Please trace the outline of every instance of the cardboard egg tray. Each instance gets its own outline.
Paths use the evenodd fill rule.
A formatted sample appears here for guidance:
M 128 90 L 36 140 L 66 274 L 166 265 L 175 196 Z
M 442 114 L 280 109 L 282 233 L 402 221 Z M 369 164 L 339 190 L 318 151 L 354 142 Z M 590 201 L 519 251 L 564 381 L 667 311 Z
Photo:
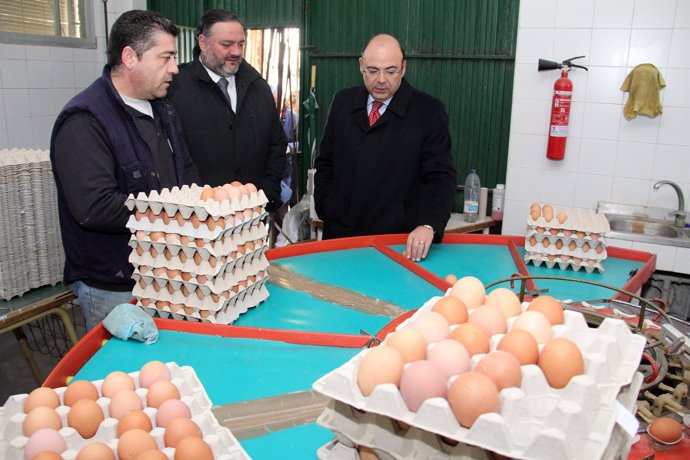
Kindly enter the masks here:
M 644 337 L 632 334 L 623 320 L 605 319 L 599 328 L 589 328 L 581 313 L 566 310 L 564 324 L 551 327 L 553 336 L 569 338 L 581 349 L 585 362 L 585 374 L 574 377 L 564 389 L 557 390 L 549 386 L 541 370 L 535 365 L 522 366 L 522 383 L 520 388 L 506 388 L 501 391 L 501 408 L 499 413 L 482 414 L 469 429 L 460 426 L 451 411 L 447 399 L 432 398 L 425 401 L 416 413 L 407 408 L 397 387 L 391 384 L 378 385 L 369 397 L 363 396 L 356 382 L 357 369 L 362 358 L 370 349 L 364 350 L 340 367 L 317 380 L 313 386 L 316 391 L 360 410 L 389 417 L 420 429 L 466 444 L 490 450 L 513 458 L 548 459 L 556 458 L 587 459 L 600 458 L 607 447 L 616 419 L 615 400 L 622 387 L 632 382 L 646 342 Z M 432 298 L 397 329 L 405 327 L 421 312 L 430 310 L 438 298 Z M 490 349 L 494 351 L 503 335 L 491 336 Z M 472 369 L 483 355 L 474 355 L 471 360 Z M 514 317 L 507 324 L 510 331 Z
M 134 294 L 139 296 L 154 295 L 159 292 L 163 295 L 173 296 L 180 293 L 185 297 L 195 293 L 201 301 L 208 296 L 217 297 L 246 280 L 252 281 L 252 277 L 264 276 L 269 264 L 262 250 L 241 257 L 237 263 L 224 265 L 216 275 L 208 276 L 198 273 L 160 268 L 156 270 L 144 265 L 136 266 L 132 277 L 136 282 Z M 188 275 L 188 281 L 182 278 L 183 274 Z
M 526 251 L 524 257 L 524 262 L 531 263 L 535 266 L 539 266 L 544 265 L 548 268 L 559 268 L 563 270 L 570 268 L 574 271 L 584 270 L 588 273 L 592 273 L 596 270 L 600 273 L 604 273 L 603 261 L 595 259 L 581 259 L 566 255 L 549 255 L 536 252 L 530 252 Z
M 163 318 L 223 324 L 230 324 L 236 320 L 239 316 L 267 299 L 269 294 L 265 284 L 267 277 L 242 290 L 236 295 L 224 302 L 221 308 L 215 311 L 202 308 L 197 308 L 186 306 L 182 304 L 173 304 L 165 305 L 159 308 L 156 304 L 154 299 L 142 298 L 137 299 L 137 305 L 141 306 L 146 312 L 152 316 L 157 315 Z
M 258 210 L 247 210 L 250 214 L 241 218 L 228 219 L 227 224 L 224 219 L 222 225 L 218 224 L 209 225 L 208 221 L 202 221 L 195 226 L 191 221 L 184 221 L 181 225 L 176 219 L 166 223 L 161 219 L 156 218 L 152 221 L 146 218 L 138 219 L 136 215 L 131 215 L 126 225 L 134 234 L 138 229 L 148 233 L 158 231 L 186 236 L 197 239 L 199 238 L 207 240 L 217 240 L 224 236 L 230 236 L 234 233 L 239 233 L 248 229 L 253 225 L 258 225 L 268 214 L 261 208 L 257 208 Z
M 547 222 L 541 214 L 535 221 L 529 214 L 527 218 L 527 229 L 525 239 L 525 251 L 524 261 L 539 266 L 544 265 L 549 268 L 558 268 L 564 270 L 570 268 L 575 271 L 584 270 L 590 273 L 595 271 L 604 272 L 603 262 L 607 257 L 605 234 L 609 231 L 610 227 L 605 215 L 589 209 L 554 208 L 554 217 Z M 564 211 L 568 213 L 568 219 L 561 224 L 555 216 Z
M 252 286 L 264 284 L 267 279 L 266 269 L 268 264 L 264 256 L 263 261 L 257 260 L 254 266 L 263 266 L 263 269 L 253 269 L 252 275 L 247 276 L 242 274 L 241 270 L 227 277 L 234 280 L 236 275 L 238 280 L 229 282 L 225 289 L 213 290 L 207 285 L 197 285 L 185 282 L 176 289 L 170 281 L 166 285 L 159 284 L 155 279 L 152 283 L 141 287 L 141 280 L 135 284 L 132 294 L 139 299 L 147 298 L 172 304 L 178 304 L 197 309 L 216 311 L 222 308 L 236 296 L 241 295 Z
M 157 217 L 163 210 L 170 218 L 179 212 L 185 220 L 189 220 L 194 213 L 200 221 L 204 221 L 209 217 L 226 217 L 248 208 L 263 207 L 268 201 L 262 189 L 248 195 L 243 195 L 241 199 L 226 200 L 221 202 L 212 199 L 201 201 L 199 197 L 201 193 L 206 187 L 200 187 L 194 184 L 190 186 L 174 187 L 170 189 L 164 189 L 159 192 L 154 190 L 147 195 L 141 191 L 136 197 L 131 193 L 125 203 L 130 211 L 137 211 L 142 214 L 147 213 L 149 209 Z
M 587 238 L 594 239 L 599 235 L 604 235 L 611 230 L 608 221 L 603 213 L 598 213 L 594 210 L 590 209 L 572 208 L 559 208 L 553 207 L 554 212 L 554 216 L 550 221 L 546 221 L 542 214 L 537 220 L 533 220 L 529 214 L 527 217 L 527 225 L 533 229 L 540 227 L 547 229 L 557 229 L 559 233 L 567 236 L 574 234 L 579 238 L 583 239 Z M 567 220 L 561 224 L 555 216 L 564 211 L 569 215 Z
M 220 425 L 211 410 L 211 403 L 205 390 L 192 368 L 188 366 L 178 366 L 175 362 L 166 363 L 171 372 L 172 381 L 179 389 L 182 401 L 186 403 L 192 414 L 192 420 L 200 427 L 204 439 L 211 448 L 217 460 L 246 460 L 251 459 L 230 431 Z M 22 424 L 26 416 L 23 412 L 23 406 L 28 394 L 12 395 L 0 410 L 0 458 L 11 460 L 24 460 L 23 449 L 29 439 L 22 435 Z M 67 418 L 70 410 L 68 406 L 61 405 L 56 409 L 62 420 L 63 427 L 59 431 L 65 440 L 68 448 L 61 455 L 64 460 L 74 460 L 81 448 L 93 442 L 103 442 L 113 449 L 114 454 L 117 450 L 117 431 L 118 421 L 110 417 L 108 409 L 110 398 L 100 396 L 97 402 L 103 410 L 105 418 L 92 438 L 84 440 L 74 428 L 67 426 Z M 147 389 L 139 387 L 138 380 L 139 372 L 128 373 L 133 379 L 137 388 L 136 393 L 141 397 L 145 413 L 151 418 L 153 429 L 150 433 L 157 443 L 159 448 L 170 460 L 174 458 L 175 449 L 165 447 L 163 442 L 164 428 L 155 426 L 157 408 L 146 407 Z M 54 389 L 62 401 L 66 387 Z M 103 380 L 92 381 L 100 393 Z

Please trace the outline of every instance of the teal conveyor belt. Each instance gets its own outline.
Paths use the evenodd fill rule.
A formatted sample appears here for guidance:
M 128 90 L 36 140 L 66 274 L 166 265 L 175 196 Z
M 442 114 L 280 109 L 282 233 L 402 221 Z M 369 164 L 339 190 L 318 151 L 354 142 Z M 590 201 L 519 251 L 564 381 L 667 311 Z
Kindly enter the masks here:
M 137 341 L 109 340 L 78 369 L 75 379 L 100 380 L 113 370 L 135 372 L 148 361 L 159 360 L 193 368 L 214 405 L 231 404 L 311 389 L 313 382 L 346 362 L 359 352 L 366 339 L 359 340 L 360 329 L 375 335 L 394 319 L 323 300 L 300 288 L 290 289 L 270 280 L 266 285 L 270 295 L 266 301 L 240 316 L 233 324 L 255 330 L 279 332 L 272 340 L 205 335 L 210 327 L 204 325 L 194 333 L 161 329 L 158 342 L 149 346 Z M 399 258 L 404 248 L 402 236 L 386 240 L 388 247 L 379 240 L 354 239 L 351 247 L 328 250 L 328 246 L 315 245 L 313 251 L 274 252 L 282 256 L 271 257 L 271 265 L 324 284 L 347 289 L 397 306 L 404 311 L 414 310 L 435 296 L 443 295 L 443 278 L 447 275 L 478 277 L 485 285 L 518 273 L 522 266 L 523 248 L 514 246 L 515 260 L 506 239 L 452 239 L 453 243 L 434 245 L 424 261 L 412 265 Z M 254 460 L 299 460 L 316 457 L 317 450 L 333 439 L 333 434 L 314 422 L 242 440 L 242 446 Z M 604 262 L 604 273 L 554 269 L 526 265 L 527 272 L 536 276 L 558 276 L 622 287 L 628 282 L 631 273 L 645 267 L 645 262 L 610 257 Z M 554 280 L 535 280 L 536 287 L 559 299 L 585 300 L 611 297 L 615 292 L 597 286 Z M 356 340 L 356 344 L 313 342 L 306 346 L 283 338 L 285 334 L 302 337 L 310 334 L 318 338 L 337 336 Z M 508 282 L 500 286 L 511 288 Z
M 192 366 L 213 404 L 220 405 L 274 396 L 291 392 L 310 390 L 313 382 L 354 356 L 360 349 L 306 345 L 299 345 L 269 340 L 232 338 L 161 330 L 159 340 L 154 344 L 148 345 L 138 341 L 111 339 L 88 361 L 76 375 L 76 379 L 98 380 L 104 378 L 110 371 L 120 370 L 128 373 L 138 371 L 147 361 L 156 360 L 167 362 L 173 361 L 182 366 Z

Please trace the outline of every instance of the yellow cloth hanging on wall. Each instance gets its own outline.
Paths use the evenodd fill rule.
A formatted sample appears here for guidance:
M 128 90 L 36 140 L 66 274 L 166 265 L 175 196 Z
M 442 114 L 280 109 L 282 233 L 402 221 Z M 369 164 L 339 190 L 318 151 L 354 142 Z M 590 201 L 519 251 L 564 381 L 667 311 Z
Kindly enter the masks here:
M 624 115 L 627 120 L 635 119 L 638 114 L 653 118 L 657 116 L 661 113 L 663 108 L 661 103 L 659 94 L 660 90 L 666 86 L 664 79 L 660 72 L 653 64 L 645 63 L 637 66 L 628 74 L 620 89 L 630 94 L 624 108 Z

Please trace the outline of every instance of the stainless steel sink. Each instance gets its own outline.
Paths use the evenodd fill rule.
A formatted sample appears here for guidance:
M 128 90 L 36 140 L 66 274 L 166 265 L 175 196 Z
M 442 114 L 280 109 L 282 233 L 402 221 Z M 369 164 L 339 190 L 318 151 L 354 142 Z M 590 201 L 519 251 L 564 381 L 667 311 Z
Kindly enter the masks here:
M 677 238 L 681 236 L 680 230 L 668 224 L 637 220 L 619 219 L 613 218 L 609 220 L 611 231 L 629 233 L 652 236 L 654 237 Z
M 605 236 L 616 239 L 682 247 L 690 247 L 690 229 L 674 226 L 674 221 L 668 218 L 672 210 L 661 208 L 640 206 L 603 202 L 599 202 L 597 211 L 605 214 L 610 226 L 610 232 Z

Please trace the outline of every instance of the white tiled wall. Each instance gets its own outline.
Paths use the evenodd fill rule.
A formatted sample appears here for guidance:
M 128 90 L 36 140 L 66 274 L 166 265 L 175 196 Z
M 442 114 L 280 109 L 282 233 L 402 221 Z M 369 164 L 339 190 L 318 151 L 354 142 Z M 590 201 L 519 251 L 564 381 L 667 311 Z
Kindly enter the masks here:
M 676 194 L 671 187 L 651 188 L 655 181 L 665 179 L 677 181 L 690 199 L 690 0 L 521 0 L 516 59 L 503 232 L 507 234 L 523 234 L 529 206 L 532 202 L 544 202 L 567 207 L 596 208 L 598 200 L 673 208 L 677 206 Z M 589 67 L 589 72 L 577 70 L 569 74 L 574 86 L 569 135 L 564 161 L 553 161 L 546 158 L 547 132 L 554 81 L 559 77 L 558 71 L 537 72 L 538 58 L 558 61 L 585 54 L 584 59 L 575 62 Z M 653 119 L 641 115 L 628 122 L 623 116 L 623 107 L 628 96 L 619 89 L 627 74 L 637 65 L 648 61 L 659 68 L 668 86 L 661 91 L 663 114 Z M 658 254 L 660 269 L 690 273 L 687 250 L 645 246 Z
M 0 149 L 9 148 L 48 148 L 53 124 L 56 116 L 68 100 L 99 76 L 105 63 L 105 26 L 103 16 L 103 2 L 99 0 L 88 0 L 93 2 L 93 16 L 95 33 L 97 40 L 97 49 L 91 49 L 29 45 L 19 45 L 0 43 Z M 109 12 L 107 24 L 111 25 L 122 12 L 135 8 L 146 8 L 146 0 L 111 0 L 107 3 Z

